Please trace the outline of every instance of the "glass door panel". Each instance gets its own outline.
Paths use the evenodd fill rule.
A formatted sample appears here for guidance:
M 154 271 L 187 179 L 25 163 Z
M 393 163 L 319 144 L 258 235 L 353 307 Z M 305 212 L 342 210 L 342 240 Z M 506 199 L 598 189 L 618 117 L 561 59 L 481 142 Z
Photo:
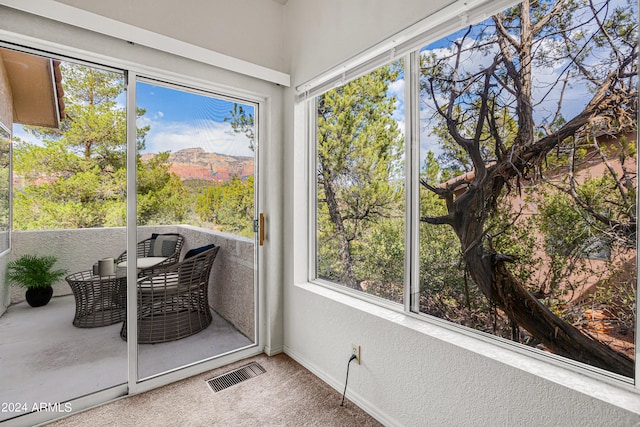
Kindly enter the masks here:
M 47 411 L 54 417 L 73 410 L 73 399 L 127 383 L 127 345 L 120 337 L 120 329 L 126 312 L 125 283 L 114 275 L 113 261 L 126 247 L 126 180 L 126 120 L 123 73 L 7 49 L 0 49 L 0 102 L 3 106 L 0 120 L 11 134 L 3 135 L 3 150 L 9 138 L 11 147 L 2 153 L 1 174 L 0 226 L 2 231 L 0 265 L 11 273 L 8 282 L 4 274 L 0 275 L 0 362 L 2 376 L 0 422 L 30 413 Z M 25 284 L 38 266 L 48 269 L 54 296 L 43 305 L 36 307 L 20 284 Z M 7 199 L 12 190 L 12 200 Z
M 256 159 L 255 145 L 255 106 L 196 91 L 180 89 L 141 78 L 136 85 L 138 124 L 137 198 L 138 276 L 137 292 L 138 312 L 138 371 L 141 379 L 209 359 L 256 343 L 254 256 L 255 181 Z

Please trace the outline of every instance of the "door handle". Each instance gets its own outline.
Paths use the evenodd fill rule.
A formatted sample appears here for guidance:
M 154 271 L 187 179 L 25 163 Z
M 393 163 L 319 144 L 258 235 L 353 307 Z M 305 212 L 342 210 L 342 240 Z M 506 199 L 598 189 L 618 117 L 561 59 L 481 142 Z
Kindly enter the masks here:
M 264 230 L 264 214 L 260 212 L 259 217 L 259 245 L 263 247 L 265 231 Z

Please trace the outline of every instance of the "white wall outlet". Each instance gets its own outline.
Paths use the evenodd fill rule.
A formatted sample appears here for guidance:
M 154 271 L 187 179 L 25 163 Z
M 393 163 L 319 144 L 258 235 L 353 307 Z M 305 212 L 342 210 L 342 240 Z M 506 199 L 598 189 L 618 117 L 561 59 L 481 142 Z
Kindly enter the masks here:
M 360 345 L 352 344 L 352 346 L 351 355 L 355 355 L 356 357 L 355 362 L 358 364 L 360 364 Z

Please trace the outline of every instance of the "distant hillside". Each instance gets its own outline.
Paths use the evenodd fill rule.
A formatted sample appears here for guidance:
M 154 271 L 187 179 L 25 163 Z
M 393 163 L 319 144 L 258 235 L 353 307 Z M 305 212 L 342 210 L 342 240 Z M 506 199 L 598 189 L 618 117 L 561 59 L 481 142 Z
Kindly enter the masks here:
M 242 179 L 246 178 L 254 174 L 254 157 L 233 156 L 215 153 L 211 153 L 205 152 L 203 148 L 186 148 L 170 154 L 168 161 L 172 164 L 170 171 L 178 175 L 183 180 L 198 179 L 202 180 L 223 181 L 230 179 L 234 175 Z M 141 156 L 142 160 L 145 161 L 156 155 L 152 153 L 146 153 Z

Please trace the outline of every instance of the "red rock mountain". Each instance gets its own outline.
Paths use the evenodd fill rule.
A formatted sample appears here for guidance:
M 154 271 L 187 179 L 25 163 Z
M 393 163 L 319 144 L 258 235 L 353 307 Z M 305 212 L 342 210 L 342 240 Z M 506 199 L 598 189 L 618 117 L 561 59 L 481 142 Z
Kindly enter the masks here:
M 183 180 L 196 179 L 218 181 L 225 181 L 234 176 L 244 179 L 254 174 L 254 157 L 234 156 L 207 152 L 201 147 L 183 149 L 170 154 L 168 161 L 171 164 L 170 171 L 178 175 Z M 155 155 L 151 153 L 146 153 L 141 156 L 144 162 Z

